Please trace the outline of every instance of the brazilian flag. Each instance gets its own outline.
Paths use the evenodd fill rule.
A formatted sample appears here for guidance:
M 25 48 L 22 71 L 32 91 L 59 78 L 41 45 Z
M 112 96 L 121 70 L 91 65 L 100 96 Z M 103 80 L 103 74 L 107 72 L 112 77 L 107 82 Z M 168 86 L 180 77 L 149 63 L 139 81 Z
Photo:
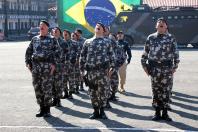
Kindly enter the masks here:
M 106 26 L 110 26 L 112 22 L 115 18 L 123 9 L 126 10 L 130 9 L 133 7 L 130 5 L 137 5 L 141 4 L 141 0 L 58 0 L 58 12 L 57 10 L 58 18 L 58 23 L 62 30 L 63 29 L 67 29 L 71 31 L 73 31 L 77 28 L 81 28 L 83 30 L 83 34 L 88 37 L 89 36 L 93 33 L 94 29 L 95 26 L 97 22 L 101 22 Z

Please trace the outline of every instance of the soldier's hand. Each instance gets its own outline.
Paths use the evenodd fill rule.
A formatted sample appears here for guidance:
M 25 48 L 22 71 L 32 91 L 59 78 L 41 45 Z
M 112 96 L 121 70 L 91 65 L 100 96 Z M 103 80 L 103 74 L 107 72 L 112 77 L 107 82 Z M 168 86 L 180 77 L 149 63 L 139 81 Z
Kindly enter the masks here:
M 173 69 L 172 71 L 173 75 L 176 71 L 176 69 Z
M 50 67 L 51 71 L 50 70 L 50 75 L 54 75 L 53 74 L 55 70 L 55 65 L 53 63 Z
M 32 72 L 32 68 L 28 63 L 26 66 L 29 70 L 31 72 Z
M 148 71 L 145 67 L 144 70 L 148 76 L 149 76 L 149 75 Z
M 108 72 L 108 77 L 110 78 L 113 72 L 113 69 L 111 67 L 110 70 Z

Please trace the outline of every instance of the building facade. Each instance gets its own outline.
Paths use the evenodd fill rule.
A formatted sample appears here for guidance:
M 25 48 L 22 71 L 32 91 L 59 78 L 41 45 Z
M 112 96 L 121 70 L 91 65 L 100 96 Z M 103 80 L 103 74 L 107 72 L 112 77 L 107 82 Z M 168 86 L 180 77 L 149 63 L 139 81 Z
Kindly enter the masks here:
M 45 20 L 48 19 L 48 1 L 46 0 L 0 0 L 0 30 L 3 31 L 4 31 L 5 36 L 7 35 L 20 34 L 24 34 L 32 27 L 38 26 L 40 20 L 45 19 Z

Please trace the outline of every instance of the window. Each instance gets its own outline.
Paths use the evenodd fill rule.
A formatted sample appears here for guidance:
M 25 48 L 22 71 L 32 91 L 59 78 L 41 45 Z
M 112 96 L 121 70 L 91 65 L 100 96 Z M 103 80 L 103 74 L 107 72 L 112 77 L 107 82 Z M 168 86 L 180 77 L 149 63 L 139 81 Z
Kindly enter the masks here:
M 4 2 L 0 1 L 0 9 L 4 8 L 3 7 L 3 3 Z
M 14 28 L 13 22 L 9 22 L 8 28 L 9 30 L 13 30 Z

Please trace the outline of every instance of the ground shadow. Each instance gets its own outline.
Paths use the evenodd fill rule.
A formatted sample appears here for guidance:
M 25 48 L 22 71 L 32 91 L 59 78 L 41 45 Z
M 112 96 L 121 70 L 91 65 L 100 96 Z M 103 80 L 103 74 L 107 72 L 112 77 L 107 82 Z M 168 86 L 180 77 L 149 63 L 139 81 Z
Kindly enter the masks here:
M 146 96 L 140 95 L 130 92 L 124 92 L 126 93 L 122 93 L 126 96 L 130 96 L 140 98 L 152 99 L 152 97 L 150 96 Z M 120 94 L 121 94 L 121 93 L 120 92 Z
M 170 98 L 176 99 L 174 100 L 179 100 L 185 102 L 191 103 L 198 104 L 198 101 L 196 101 L 185 98 L 177 96 L 173 96 Z
M 123 107 L 133 108 L 138 109 L 145 109 L 152 110 L 152 107 L 150 106 L 146 106 L 140 105 L 142 106 L 136 105 L 122 101 L 118 100 L 119 101 L 114 101 L 110 102 L 113 103 L 119 105 Z
M 196 107 L 188 105 L 182 103 L 176 102 L 172 102 L 171 104 L 175 105 L 188 110 L 194 111 L 198 111 L 198 107 Z
M 198 99 L 198 96 L 194 96 L 182 93 L 173 91 L 172 93 L 176 95 L 174 96 L 180 96 L 185 97 L 189 99 L 189 98 Z
M 64 107 L 58 107 L 56 108 L 64 113 L 62 114 L 70 115 L 76 117 L 83 118 L 87 118 L 91 115 L 89 113 L 85 113 L 78 111 L 80 110 L 75 110 L 70 108 Z
M 96 132 L 100 132 L 101 131 L 96 128 L 91 128 L 93 129 L 88 128 L 84 128 L 79 126 L 73 125 L 69 123 L 67 123 L 59 118 L 55 117 L 51 116 L 53 117 L 45 118 L 43 119 L 55 128 L 54 129 L 58 130 L 56 131 L 72 132 L 94 132 L 92 131 Z
M 171 112 L 175 113 L 181 116 L 182 117 L 187 118 L 193 120 L 198 120 L 198 115 L 190 114 L 192 113 L 187 113 L 183 111 L 175 110 L 171 110 Z
M 173 126 L 182 130 L 185 130 L 190 131 L 188 130 L 193 131 L 198 131 L 198 128 L 193 127 L 180 122 L 174 121 L 172 122 L 165 122 L 171 126 Z
M 116 108 L 111 108 L 113 109 L 107 109 L 113 113 L 115 113 L 118 117 L 127 118 L 141 120 L 149 120 L 153 117 L 151 116 L 145 116 L 136 114 L 129 112 L 123 111 Z

